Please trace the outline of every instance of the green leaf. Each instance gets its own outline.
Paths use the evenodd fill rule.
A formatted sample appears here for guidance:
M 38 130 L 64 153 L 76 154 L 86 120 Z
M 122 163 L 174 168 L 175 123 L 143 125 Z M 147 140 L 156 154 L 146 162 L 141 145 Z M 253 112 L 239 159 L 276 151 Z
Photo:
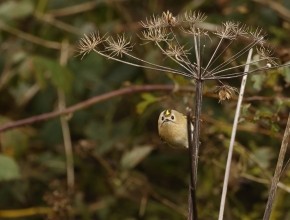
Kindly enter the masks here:
M 124 154 L 121 160 L 121 167 L 125 169 L 129 169 L 133 168 L 138 165 L 141 161 L 145 159 L 153 149 L 152 146 L 148 145 L 143 145 L 145 146 L 139 146 Z
M 270 165 L 270 161 L 275 157 L 271 148 L 267 147 L 263 147 L 256 149 L 253 153 L 254 156 L 257 161 L 258 161 L 259 165 L 265 169 L 267 169 Z
M 5 19 L 18 19 L 26 17 L 32 14 L 34 10 L 34 8 L 33 3 L 29 0 L 23 0 L 21 1 L 7 1 L 3 2 L 0 6 L 0 18 Z
M 29 134 L 28 129 L 21 128 L 17 128 L 17 129 L 10 130 L 2 133 L 1 136 L 1 144 L 0 142 L 3 151 L 10 155 L 13 155 L 14 157 L 18 157 L 22 155 L 26 150 L 28 148 L 29 140 Z M 3 117 L 0 116 L 0 124 L 4 124 L 10 122 L 11 122 L 11 120 L 7 118 Z M 1 170 L 1 165 L 0 168 Z
M 15 179 L 20 178 L 19 166 L 17 164 L 12 158 L 7 156 L 1 155 L 0 156 L 0 181 L 6 181 Z
M 242 118 L 248 116 L 249 112 L 249 108 L 251 107 L 251 104 L 243 104 L 241 108 L 241 114 L 240 118 Z
M 66 165 L 65 161 L 62 157 L 51 154 L 53 153 L 47 152 L 39 156 L 38 161 L 40 163 L 47 168 L 52 172 L 58 174 L 64 174 L 66 170 Z
M 265 81 L 265 75 L 259 74 L 255 74 L 257 75 L 253 75 L 251 78 L 251 81 L 254 83 L 253 86 L 255 90 L 260 91 L 262 88 L 262 86 Z
M 289 83 L 290 83 L 290 67 L 288 66 L 286 67 L 284 67 L 282 73 L 284 77 L 286 82 Z
M 137 111 L 138 114 L 142 114 L 150 104 L 154 103 L 159 100 L 158 99 L 158 98 L 149 93 L 143 93 L 141 96 L 143 100 L 142 101 L 138 103 L 136 107 Z
M 37 77 L 41 84 L 45 83 L 47 76 L 49 77 L 53 85 L 59 89 L 60 89 L 68 93 L 71 89 L 73 77 L 71 72 L 65 67 L 60 65 L 59 63 L 54 60 L 45 57 L 39 56 L 35 56 L 32 58 Z
M 27 102 L 30 98 L 29 96 L 29 99 L 27 95 L 31 90 L 32 86 L 24 81 L 20 81 L 16 86 L 11 88 L 10 91 L 11 95 L 15 98 L 14 99 L 18 106 L 21 106 L 22 104 Z

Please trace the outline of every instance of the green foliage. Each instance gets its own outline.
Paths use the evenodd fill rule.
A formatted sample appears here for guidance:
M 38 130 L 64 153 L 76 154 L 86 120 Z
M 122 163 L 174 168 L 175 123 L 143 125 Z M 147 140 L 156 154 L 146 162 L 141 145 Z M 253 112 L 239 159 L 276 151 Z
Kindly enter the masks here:
M 142 101 L 136 106 L 136 110 L 138 114 L 142 114 L 147 108 L 150 105 L 157 102 L 158 100 L 158 98 L 153 95 L 149 93 L 145 93 L 141 95 L 142 99 Z
M 136 148 L 132 149 L 132 150 L 125 153 L 121 159 L 121 167 L 124 169 L 131 169 L 135 167 L 144 159 L 147 157 L 152 150 L 153 149 L 152 146 L 136 146 Z
M 34 9 L 34 6 L 33 1 L 29 0 L 24 0 L 22 1 L 5 1 L 1 3 L 0 8 L 0 18 L 6 20 L 6 19 L 11 20 L 18 19 L 22 19 L 32 14 Z
M 18 164 L 17 164 L 13 158 L 4 155 L 0 155 L 0 168 L 1 166 L 0 173 L 0 181 L 5 181 L 12 180 L 20 178 L 20 172 Z
M 16 157 L 22 157 L 24 153 L 28 150 L 29 144 L 29 132 L 24 130 L 25 129 L 16 129 L 14 130 L 8 131 L 2 134 L 1 135 L 1 143 L 2 151 L 7 152 L 7 154 L 12 155 Z M 6 122 L 12 121 L 5 119 L 7 118 L 1 118 L 0 116 L 0 123 L 3 124 Z
M 286 82 L 289 84 L 290 84 L 290 68 L 289 67 L 285 67 L 284 69 L 283 67 L 283 72 L 282 72 Z
M 266 79 L 265 75 L 255 75 L 251 77 L 252 80 L 254 84 L 253 83 L 253 88 L 257 90 L 258 91 L 260 91 L 261 90 L 264 83 L 265 83 L 265 79 Z
M 31 57 L 31 63 L 34 67 L 35 74 L 39 84 L 45 86 L 47 82 L 47 77 L 55 87 L 68 93 L 71 89 L 72 83 L 72 75 L 68 68 L 66 67 L 61 66 L 57 61 L 44 57 L 38 56 L 35 56 Z

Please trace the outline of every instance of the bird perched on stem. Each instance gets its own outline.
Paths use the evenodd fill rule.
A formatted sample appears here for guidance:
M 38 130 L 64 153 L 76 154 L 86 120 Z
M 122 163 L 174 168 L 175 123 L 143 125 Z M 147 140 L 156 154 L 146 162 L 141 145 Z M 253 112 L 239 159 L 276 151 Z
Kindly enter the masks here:
M 168 144 L 173 147 L 180 148 L 188 148 L 188 140 L 187 121 L 187 117 L 183 114 L 175 110 L 172 110 L 168 109 L 161 112 L 158 121 L 158 131 L 161 138 L 164 141 Z M 193 131 L 193 125 L 191 130 Z

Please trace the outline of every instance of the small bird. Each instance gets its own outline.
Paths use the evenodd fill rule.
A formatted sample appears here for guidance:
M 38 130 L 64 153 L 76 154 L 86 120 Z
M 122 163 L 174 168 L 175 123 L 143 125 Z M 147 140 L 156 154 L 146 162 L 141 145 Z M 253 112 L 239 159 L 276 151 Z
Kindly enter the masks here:
M 181 113 L 175 110 L 170 110 L 168 109 L 161 112 L 158 121 L 158 131 L 161 138 L 163 140 L 168 144 L 172 146 L 172 147 L 181 148 L 188 148 L 188 140 L 187 121 L 187 117 Z M 192 125 L 192 129 L 193 131 L 193 127 Z

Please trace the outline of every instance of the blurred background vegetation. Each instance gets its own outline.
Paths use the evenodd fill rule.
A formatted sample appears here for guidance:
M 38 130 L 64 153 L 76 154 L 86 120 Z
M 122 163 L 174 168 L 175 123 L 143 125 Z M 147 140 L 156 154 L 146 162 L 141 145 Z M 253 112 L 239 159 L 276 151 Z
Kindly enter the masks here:
M 186 219 L 189 172 L 188 151 L 173 149 L 162 143 L 157 134 L 157 119 L 160 111 L 165 108 L 173 108 L 185 112 L 186 105 L 192 101 L 192 93 L 160 91 L 147 93 L 134 93 L 109 99 L 68 115 L 9 130 L 0 133 L 0 219 L 73 219 L 122 219 L 126 220 L 143 219 Z M 140 47 L 141 40 L 133 33 L 141 31 L 140 21 L 154 14 L 169 10 L 175 15 L 188 10 L 198 10 L 206 13 L 208 22 L 215 25 L 228 20 L 240 21 L 250 26 L 263 28 L 267 35 L 268 44 L 273 48 L 274 54 L 284 63 L 290 61 L 290 2 L 286 0 L 277 1 L 247 0 L 202 0 L 190 1 L 158 0 L 104 0 L 94 1 L 72 0 L 7 0 L 0 3 L 0 127 L 10 122 L 48 112 L 56 111 L 99 95 L 132 85 L 161 84 L 174 84 L 177 80 L 166 74 L 135 68 L 109 60 L 92 53 L 82 59 L 75 56 L 75 46 L 82 35 L 98 29 L 102 34 L 115 34 L 125 32 L 130 35 L 137 48 L 134 53 L 141 58 L 149 60 L 163 60 L 162 55 L 150 44 Z M 268 194 L 269 182 L 274 171 L 290 105 L 290 69 L 285 68 L 251 76 L 246 91 L 239 127 L 225 214 L 225 219 L 262 219 Z M 236 99 L 221 103 L 214 92 L 215 83 L 207 83 L 202 116 L 202 137 L 197 197 L 200 219 L 217 219 L 227 151 L 236 103 Z M 273 219 L 290 219 L 290 170 L 286 168 L 280 181 L 284 184 L 279 188 L 274 207 Z M 71 169 L 70 144 L 73 150 L 74 176 Z M 231 85 L 239 86 L 240 79 L 230 81 Z M 192 85 L 185 81 L 181 85 Z

